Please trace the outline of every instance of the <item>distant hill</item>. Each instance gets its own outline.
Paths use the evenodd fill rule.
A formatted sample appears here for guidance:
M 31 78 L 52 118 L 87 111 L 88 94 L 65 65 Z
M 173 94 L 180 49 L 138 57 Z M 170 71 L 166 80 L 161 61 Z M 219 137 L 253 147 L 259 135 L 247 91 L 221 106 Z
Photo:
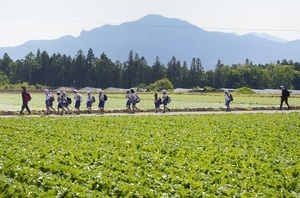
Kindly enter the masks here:
M 119 60 L 122 62 L 127 61 L 130 49 L 141 57 L 145 57 L 150 66 L 154 63 L 156 56 L 160 58 L 161 62 L 166 65 L 174 55 L 181 62 L 185 61 L 189 64 L 194 57 L 200 58 L 205 69 L 214 69 L 219 58 L 224 64 L 229 64 L 244 63 L 247 58 L 254 63 L 268 63 L 283 59 L 299 61 L 300 44 L 300 40 L 288 42 L 280 42 L 280 41 L 251 34 L 247 34 L 242 36 L 227 33 L 206 31 L 180 19 L 168 18 L 158 15 L 150 14 L 136 21 L 124 23 L 120 25 L 107 25 L 88 31 L 82 31 L 78 37 L 66 36 L 53 40 L 41 40 L 29 41 L 17 47 L 12 47 L 0 48 L 0 56 L 6 52 L 14 60 L 23 58 L 30 52 L 36 53 L 38 49 L 47 51 L 49 55 L 57 53 L 65 54 L 74 57 L 79 50 L 83 50 L 86 55 L 89 48 L 91 48 L 97 57 L 104 52 L 108 57 L 114 61 Z
M 273 41 L 282 43 L 286 43 L 288 41 L 277 37 L 275 37 L 271 35 L 264 33 L 258 34 L 260 33 L 250 33 L 253 35 L 257 37 L 262 38 Z

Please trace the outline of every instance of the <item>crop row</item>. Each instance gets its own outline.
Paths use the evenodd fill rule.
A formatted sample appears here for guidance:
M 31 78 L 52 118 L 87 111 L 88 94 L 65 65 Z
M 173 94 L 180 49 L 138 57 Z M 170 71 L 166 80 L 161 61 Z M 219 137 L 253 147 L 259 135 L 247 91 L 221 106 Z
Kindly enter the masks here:
M 298 197 L 300 192 L 300 159 L 299 112 L 288 114 L 253 114 L 237 115 L 233 114 L 213 115 L 148 116 L 80 117 L 1 118 L 0 123 L 0 197 L 155 197 L 213 197 L 218 196 L 227 197 Z

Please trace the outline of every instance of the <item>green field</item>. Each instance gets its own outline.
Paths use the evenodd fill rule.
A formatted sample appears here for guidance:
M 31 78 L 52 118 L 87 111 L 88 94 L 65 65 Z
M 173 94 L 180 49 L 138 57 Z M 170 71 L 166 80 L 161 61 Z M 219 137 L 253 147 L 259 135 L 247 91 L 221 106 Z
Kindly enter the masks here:
M 238 114 L 155 116 L 113 116 L 105 117 L 101 116 L 81 117 L 34 117 L 0 118 L 0 197 L 296 197 L 300 196 L 300 122 L 300 113 L 276 113 L 274 114 Z
M 224 108 L 224 94 L 176 94 L 172 93 L 168 95 L 172 97 L 172 102 L 168 105 L 173 109 L 196 108 Z M 280 99 L 279 95 L 275 96 L 265 95 L 234 95 L 234 101 L 231 107 L 238 108 L 265 107 L 279 107 Z M 1 93 L 0 102 L 0 111 L 19 111 L 22 104 L 21 95 L 20 93 Z M 106 110 L 119 110 L 126 109 L 126 103 L 125 94 L 107 94 L 109 98 L 105 106 Z M 31 93 L 32 97 L 32 101 L 30 101 L 29 106 L 32 110 L 40 111 L 45 109 L 45 95 L 42 93 Z M 141 101 L 138 105 L 138 107 L 144 110 L 150 110 L 155 108 L 153 102 L 154 100 L 153 93 L 139 94 Z M 300 97 L 294 97 L 289 98 L 289 102 L 291 106 L 300 106 Z M 84 110 L 87 108 L 85 107 L 86 100 L 84 100 L 81 109 Z M 93 110 L 97 110 L 98 100 L 93 106 Z M 57 107 L 57 103 L 55 101 L 54 105 L 55 109 Z M 94 95 L 97 101 L 97 95 L 96 93 L 92 95 Z M 73 93 L 68 95 L 73 98 Z M 71 104 L 72 109 L 74 104 Z M 85 94 L 82 95 L 86 98 Z

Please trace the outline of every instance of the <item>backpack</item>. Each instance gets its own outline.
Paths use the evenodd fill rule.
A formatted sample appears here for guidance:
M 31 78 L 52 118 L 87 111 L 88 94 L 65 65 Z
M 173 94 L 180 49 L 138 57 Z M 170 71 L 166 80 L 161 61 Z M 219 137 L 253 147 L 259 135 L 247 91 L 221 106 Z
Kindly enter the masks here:
M 136 93 L 136 103 L 139 103 L 140 101 L 140 99 L 138 95 Z
M 51 93 L 50 101 L 52 102 L 55 101 L 55 98 L 53 94 Z
M 287 97 L 290 97 L 290 91 L 287 90 Z
M 67 97 L 67 103 L 70 104 L 72 103 L 72 99 L 69 97 Z
M 230 101 L 233 101 L 233 98 L 232 94 L 228 94 L 228 95 L 230 99 Z
M 108 99 L 107 95 L 104 94 L 103 97 L 104 97 L 104 101 L 107 101 Z
M 171 97 L 169 95 L 167 98 L 167 103 L 171 103 Z
M 160 97 L 157 101 L 158 104 L 162 104 L 163 103 L 161 98 Z
M 92 96 L 92 102 L 94 103 L 96 101 L 94 96 Z
M 81 102 L 83 101 L 83 97 L 80 93 L 79 95 L 80 99 L 80 103 Z
M 25 95 L 25 99 L 27 102 L 31 101 L 31 96 L 27 91 Z

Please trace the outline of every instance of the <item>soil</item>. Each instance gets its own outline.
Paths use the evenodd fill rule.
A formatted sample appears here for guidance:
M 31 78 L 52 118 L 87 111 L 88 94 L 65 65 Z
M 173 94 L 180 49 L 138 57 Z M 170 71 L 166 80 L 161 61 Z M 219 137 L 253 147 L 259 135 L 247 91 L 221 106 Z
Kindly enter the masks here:
M 165 112 L 167 113 L 159 112 L 157 113 L 153 110 L 143 110 L 135 112 L 134 114 L 125 109 L 117 110 L 106 110 L 104 113 L 94 109 L 90 115 L 87 110 L 83 110 L 80 115 L 88 116 L 103 115 L 119 116 L 120 115 L 167 115 L 190 114 L 208 114 L 239 113 L 281 113 L 300 112 L 300 106 L 298 107 L 293 107 L 291 111 L 286 108 L 282 108 L 284 109 L 280 111 L 278 107 L 265 107 L 243 108 L 232 108 L 230 112 L 227 112 L 225 108 L 193 108 L 175 109 L 171 109 L 171 112 Z M 19 112 L 17 111 L 0 111 L 0 116 L 4 117 L 7 116 L 19 116 Z M 41 116 L 45 115 L 45 111 L 38 111 L 32 110 L 31 115 L 32 116 Z M 62 115 L 65 116 L 73 116 L 77 114 L 74 111 L 73 114 L 69 115 Z M 28 114 L 25 109 L 23 116 L 24 115 L 28 116 L 30 114 Z M 51 114 L 49 115 L 46 116 L 58 116 L 60 115 Z

